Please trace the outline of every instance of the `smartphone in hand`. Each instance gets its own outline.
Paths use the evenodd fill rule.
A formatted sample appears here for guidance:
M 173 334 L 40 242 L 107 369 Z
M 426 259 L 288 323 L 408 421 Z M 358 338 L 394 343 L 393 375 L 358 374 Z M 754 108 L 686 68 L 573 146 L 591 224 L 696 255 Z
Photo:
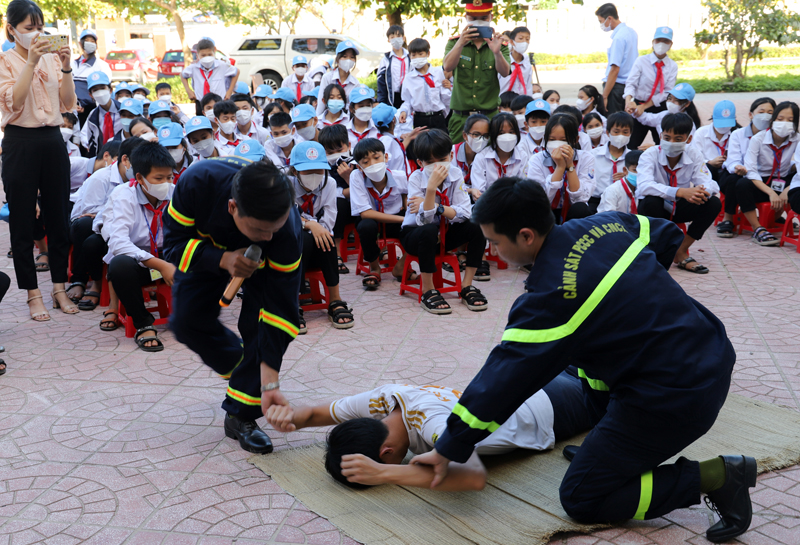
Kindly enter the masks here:
M 473 26 L 473 28 L 478 31 L 478 36 L 485 39 L 490 40 L 492 39 L 494 32 L 492 28 L 487 26 L 479 27 Z
M 48 49 L 45 51 L 48 53 L 54 53 L 59 51 L 63 47 L 69 45 L 69 40 L 67 36 L 61 35 L 41 35 L 37 38 L 36 42 L 44 41 L 49 43 Z

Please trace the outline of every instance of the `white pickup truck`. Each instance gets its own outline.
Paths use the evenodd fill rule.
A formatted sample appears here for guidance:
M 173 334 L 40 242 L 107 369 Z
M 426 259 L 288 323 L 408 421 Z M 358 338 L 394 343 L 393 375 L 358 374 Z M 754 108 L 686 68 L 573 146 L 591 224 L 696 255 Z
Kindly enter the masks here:
M 335 57 L 337 45 L 343 41 L 349 40 L 355 43 L 360 51 L 356 67 L 353 72 L 356 77 L 363 77 L 377 70 L 383 53 L 371 50 L 356 40 L 346 36 L 330 34 L 314 35 L 253 35 L 244 37 L 241 41 L 230 53 L 240 71 L 239 81 L 252 82 L 255 75 L 260 75 L 263 82 L 270 85 L 275 89 L 279 88 L 284 78 L 292 74 L 291 64 L 294 56 L 303 55 L 309 59 L 310 67 L 316 67 L 320 61 L 315 59 L 325 56 Z

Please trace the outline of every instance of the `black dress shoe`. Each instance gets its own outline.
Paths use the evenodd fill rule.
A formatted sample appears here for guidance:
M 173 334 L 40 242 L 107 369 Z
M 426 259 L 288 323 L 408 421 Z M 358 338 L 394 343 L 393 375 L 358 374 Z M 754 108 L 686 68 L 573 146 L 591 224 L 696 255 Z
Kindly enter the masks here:
M 270 439 L 264 431 L 258 426 L 254 420 L 242 420 L 237 417 L 228 414 L 225 419 L 224 426 L 226 436 L 230 438 L 238 440 L 241 448 L 249 452 L 260 454 L 264 454 L 272 452 L 273 446 Z
M 564 448 L 562 452 L 565 458 L 571 462 L 577 454 L 580 447 L 576 445 L 569 445 Z
M 725 465 L 726 475 L 725 484 L 720 488 L 707 494 L 706 501 L 707 505 L 719 515 L 720 520 L 707 530 L 707 539 L 712 542 L 719 543 L 728 541 L 745 533 L 751 524 L 752 508 L 749 489 L 756 486 L 757 468 L 756 460 L 752 457 L 738 456 L 721 456 Z

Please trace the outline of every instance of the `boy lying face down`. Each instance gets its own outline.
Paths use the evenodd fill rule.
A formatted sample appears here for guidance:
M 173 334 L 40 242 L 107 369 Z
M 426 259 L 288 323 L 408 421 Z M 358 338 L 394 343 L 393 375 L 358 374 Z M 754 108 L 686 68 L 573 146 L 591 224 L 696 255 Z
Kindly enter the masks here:
M 354 489 L 383 484 L 392 484 L 430 488 L 435 473 L 428 465 L 401 465 L 409 450 L 415 455 L 433 450 L 462 392 L 442 386 L 417 386 L 388 384 L 370 391 L 337 400 L 330 404 L 310 407 L 271 406 L 266 416 L 269 423 L 278 431 L 289 432 L 304 428 L 337 424 L 327 438 L 326 468 L 334 479 Z M 491 435 L 479 443 L 469 460 L 463 464 L 451 463 L 448 475 L 435 489 L 445 491 L 481 490 L 486 484 L 486 471 L 478 455 L 502 454 L 518 448 L 533 450 L 550 450 L 556 441 L 563 440 L 590 429 L 598 419 L 585 402 L 581 383 L 574 368 L 568 368 L 542 389 L 529 398 L 504 424 L 490 423 Z

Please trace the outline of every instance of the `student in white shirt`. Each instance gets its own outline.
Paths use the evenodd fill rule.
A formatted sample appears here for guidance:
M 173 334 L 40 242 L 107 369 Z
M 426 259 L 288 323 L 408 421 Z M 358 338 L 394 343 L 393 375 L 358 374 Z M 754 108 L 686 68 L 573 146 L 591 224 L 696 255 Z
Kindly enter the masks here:
M 258 110 L 253 116 L 253 120 L 257 126 L 268 129 L 268 123 L 265 123 L 264 114 L 264 109 L 267 104 L 268 97 L 273 94 L 273 90 L 271 86 L 267 84 L 262 84 L 257 87 L 253 95 L 253 100 L 254 100 Z
M 230 98 L 233 93 L 239 77 L 239 69 L 215 58 L 216 50 L 214 42 L 208 38 L 202 38 L 196 46 L 198 61 L 185 68 L 181 75 L 181 80 L 190 100 L 201 101 L 206 94 L 214 93 L 226 99 Z M 192 79 L 192 89 L 189 85 L 188 79 Z
M 131 137 L 137 137 L 147 141 L 152 141 L 157 140 L 156 129 L 154 125 L 145 117 L 137 117 L 130 121 L 129 129 Z
M 379 133 L 372 120 L 372 113 L 375 95 L 373 91 L 368 87 L 362 85 L 352 90 L 350 94 L 350 110 L 351 118 L 345 123 L 349 136 L 352 150 L 360 140 L 366 138 L 379 138 Z
M 590 213 L 588 201 L 594 190 L 594 157 L 591 151 L 576 149 L 578 145 L 578 125 L 572 115 L 564 114 L 555 114 L 548 121 L 543 139 L 545 150 L 530 157 L 527 167 L 527 177 L 539 183 L 546 191 L 555 219 L 559 224 L 572 219 L 587 217 Z
M 173 177 L 175 163 L 164 147 L 154 142 L 140 145 L 130 156 L 136 183 L 123 185 L 115 190 L 114 203 L 108 223 L 108 252 L 103 260 L 108 264 L 108 281 L 136 328 L 135 341 L 139 348 L 146 352 L 155 352 L 163 350 L 164 346 L 152 324 L 156 320 L 145 306 L 142 287 L 162 278 L 169 287 L 173 284 L 176 267 L 162 258 L 162 248 L 164 236 L 163 217 L 174 190 Z
M 632 116 L 624 111 L 613 113 L 608 119 L 608 142 L 592 151 L 594 157 L 595 181 L 593 194 L 588 202 L 591 213 L 599 212 L 599 205 L 603 194 L 612 184 L 625 176 L 625 158 L 628 151 L 627 145 L 630 138 L 634 125 Z
M 219 128 L 217 120 L 214 113 L 214 107 L 217 103 L 222 101 L 222 97 L 214 93 L 209 93 L 200 100 L 200 114 L 206 116 L 210 121 L 216 134 Z
M 300 104 L 291 112 L 293 126 L 300 141 L 318 141 L 318 137 L 319 131 L 317 127 L 318 121 L 314 108 L 308 104 Z
M 337 215 L 333 230 L 335 247 L 337 252 L 338 270 L 340 275 L 349 274 L 350 271 L 343 261 L 340 251 L 345 229 L 348 225 L 358 224 L 359 220 L 351 214 L 350 185 L 351 176 L 355 168 L 352 158 L 348 133 L 343 125 L 332 125 L 319 130 L 318 140 L 325 150 L 327 160 L 331 168 L 329 176 L 333 178 L 336 184 L 337 200 Z
M 114 98 L 120 102 L 127 98 L 132 98 L 132 91 L 128 83 L 123 81 L 117 84 L 114 90 Z
M 797 103 L 786 101 L 777 105 L 773 112 L 770 128 L 755 135 L 751 138 L 744 165 L 751 183 L 741 182 L 737 183 L 737 198 L 739 206 L 750 223 L 758 227 L 753 235 L 753 241 L 761 245 L 774 245 L 780 242 L 759 225 L 755 210 L 757 202 L 770 202 L 777 214 L 782 213 L 787 201 L 795 212 L 800 208 L 800 201 L 792 201 L 792 193 L 799 185 L 792 177 L 800 157 L 797 151 L 800 138 L 797 131 L 800 114 Z
M 590 138 L 592 151 L 604 145 L 608 142 L 608 135 L 606 129 L 607 120 L 602 118 L 597 112 L 592 112 L 584 116 L 582 125 L 584 130 L 580 131 L 584 133 Z
M 727 157 L 723 165 L 723 173 L 718 182 L 721 192 L 724 196 L 724 219 L 717 226 L 717 236 L 723 238 L 732 238 L 734 234 L 734 225 L 732 220 L 738 209 L 737 187 L 740 180 L 744 179 L 746 183 L 751 184 L 747 175 L 747 171 L 744 165 L 745 158 L 752 136 L 770 127 L 773 112 L 776 105 L 773 99 L 766 97 L 757 99 L 751 104 L 749 113 L 750 123 L 746 126 L 731 133 L 727 148 Z
M 167 149 L 176 165 L 174 173 L 173 183 L 179 183 L 180 177 L 193 162 L 188 143 L 184 138 L 184 131 L 183 126 L 178 123 L 171 123 L 158 130 L 158 143 Z
M 696 240 L 700 240 L 720 212 L 719 188 L 713 179 L 701 154 L 691 144 L 693 121 L 686 113 L 669 114 L 663 118 L 661 145 L 649 148 L 640 158 L 638 169 L 638 211 L 641 215 L 672 220 L 676 223 L 690 222 L 682 244 L 678 249 L 673 260 L 681 269 L 700 274 L 707 274 L 710 270 L 688 255 L 689 248 Z
M 318 142 L 300 142 L 292 149 L 289 174 L 292 178 L 295 194 L 295 201 L 300 212 L 303 232 L 303 247 L 301 267 L 304 273 L 315 267 L 321 270 L 330 295 L 328 315 L 334 329 L 348 329 L 354 326 L 353 314 L 340 294 L 336 251 L 333 236 L 333 229 L 336 221 L 337 209 L 336 201 L 337 197 L 336 184 L 329 175 L 330 167 L 323 147 Z M 300 318 L 300 334 L 308 331 L 301 311 Z
M 133 120 L 143 115 L 143 106 L 142 102 L 131 98 L 125 98 L 120 103 L 120 112 L 123 137 L 126 139 L 131 137 L 130 131 Z
M 471 180 L 471 172 L 474 161 L 478 154 L 486 148 L 489 144 L 489 127 L 490 121 L 488 117 L 482 114 L 473 114 L 466 119 L 461 143 L 455 144 L 452 151 L 453 157 L 451 165 L 460 169 L 462 173 L 467 191 L 471 196 L 474 202 L 475 194 Z
M 606 128 L 606 119 L 609 115 L 603 103 L 602 96 L 594 85 L 586 85 L 578 90 L 578 97 L 575 105 L 584 117 L 591 113 L 596 114 L 602 122 L 603 128 Z M 586 123 L 584 119 L 584 129 L 586 131 Z
M 583 126 L 583 116 L 580 111 L 575 107 L 564 104 L 559 106 L 552 111 L 552 115 L 561 114 L 567 114 L 572 116 L 576 121 L 578 128 L 578 145 L 577 149 L 585 151 L 590 151 L 593 149 L 591 137 L 580 128 Z
M 156 99 L 166 101 L 170 106 L 171 112 L 179 123 L 185 126 L 186 122 L 188 122 L 189 118 L 174 102 L 172 99 L 172 88 L 170 84 L 162 81 L 156 84 L 155 90 L 156 92 Z
M 520 95 L 532 95 L 532 74 L 533 70 L 529 56 L 525 54 L 530 44 L 531 34 L 529 28 L 520 26 L 513 29 L 509 35 L 510 40 L 509 49 L 511 56 L 510 71 L 508 76 L 503 77 L 498 74 L 501 94 L 508 91 L 512 91 Z
M 334 479 L 347 486 L 357 489 L 383 484 L 393 484 L 430 489 L 434 474 L 430 468 L 411 464 L 401 465 L 408 451 L 417 454 L 431 451 L 446 428 L 447 422 L 462 393 L 449 387 L 387 384 L 366 392 L 314 407 L 272 406 L 267 413 L 267 420 L 277 431 L 290 432 L 303 428 L 339 424 L 328 434 L 325 467 Z M 478 456 L 501 454 L 519 448 L 533 450 L 549 450 L 558 441 L 563 441 L 593 427 L 594 420 L 584 398 L 575 367 L 570 367 L 525 401 L 517 411 L 486 439 L 478 443 L 474 453 L 465 464 L 450 462 L 447 476 L 434 490 L 443 491 L 481 490 L 486 484 L 486 470 Z
M 639 159 L 643 152 L 639 150 L 628 150 L 624 157 L 625 164 L 623 171 L 624 176 L 614 182 L 603 192 L 599 206 L 597 208 L 597 213 L 612 211 L 634 214 L 638 213 L 636 192 L 637 186 L 637 168 Z
M 646 112 L 639 114 L 638 109 L 634 111 L 634 117 L 640 123 L 647 126 L 656 128 L 659 138 L 662 131 L 661 122 L 668 115 L 682 112 L 687 114 L 693 122 L 691 135 L 694 136 L 695 131 L 701 127 L 702 123 L 693 100 L 695 96 L 695 92 L 692 86 L 687 83 L 680 83 L 667 93 L 666 105 L 666 109 L 657 113 L 650 113 Z M 633 147 L 630 143 L 628 147 Z
M 511 103 L 511 112 L 516 118 L 520 131 L 524 137 L 527 132 L 527 127 L 525 117 L 525 112 L 528 104 L 534 100 L 533 98 L 527 95 L 519 95 Z
M 386 152 L 387 160 L 387 169 L 403 175 L 406 179 L 410 174 L 410 170 L 406 150 L 411 144 L 422 129 L 416 129 L 411 133 L 406 134 L 402 139 L 396 137 L 394 133 L 397 123 L 397 109 L 383 103 L 379 103 L 373 108 L 372 119 L 380 134 L 379 140 L 383 143 Z
M 449 97 L 445 97 L 443 85 L 445 79 L 442 67 L 432 67 L 429 62 L 430 44 L 426 40 L 418 38 L 411 41 L 409 48 L 412 69 L 403 82 L 401 95 L 403 101 L 399 118 L 400 123 L 405 123 L 407 116 L 413 116 L 413 128 L 424 127 L 431 129 L 447 130 L 446 114 L 449 109 Z
M 236 147 L 241 141 L 250 139 L 249 137 L 237 133 L 236 126 L 237 126 L 236 115 L 238 109 L 233 101 L 229 100 L 225 100 L 214 104 L 214 114 L 218 124 L 219 129 L 215 135 L 215 144 L 221 157 L 232 155 Z
M 712 124 L 701 127 L 696 131 L 692 141 L 692 146 L 697 148 L 706 160 L 713 179 L 719 184 L 723 171 L 722 166 L 726 159 L 731 132 L 734 128 L 738 128 L 735 106 L 730 100 L 724 100 L 716 103 L 713 110 Z
M 445 230 L 444 246 L 445 252 L 467 244 L 467 258 L 460 296 L 463 303 L 472 311 L 482 311 L 488 309 L 488 301 L 472 283 L 475 274 L 482 261 L 486 243 L 480 227 L 470 221 L 472 204 L 465 188 L 460 170 L 451 166 L 453 140 L 443 131 L 434 129 L 420 134 L 414 144 L 417 155 L 417 161 L 421 169 L 414 172 L 409 179 L 408 194 L 408 209 L 403 222 L 400 237 L 402 245 L 408 253 L 418 257 L 421 273 L 422 309 L 434 314 L 450 314 L 453 310 L 434 287 L 433 275 L 436 271 L 435 258 L 439 251 L 440 230 Z
M 317 114 L 319 121 L 319 128 L 321 129 L 327 126 L 346 123 L 349 119 L 349 112 L 347 96 L 345 90 L 337 83 L 329 85 L 323 92 L 323 97 L 320 102 L 327 105 L 321 113 L 317 107 Z
M 269 131 L 254 122 L 253 117 L 257 110 L 253 99 L 247 94 L 234 94 L 231 98 L 237 109 L 235 116 L 236 122 L 236 135 L 245 137 L 256 140 L 263 146 L 270 136 Z
M 283 112 L 279 112 L 272 115 L 269 119 L 270 127 L 272 138 L 267 141 L 265 146 L 266 154 L 266 158 L 282 170 L 286 170 L 289 166 L 291 153 L 295 145 L 301 142 L 292 123 L 291 115 Z
M 197 153 L 197 161 L 214 157 L 219 157 L 219 153 L 214 143 L 213 129 L 210 122 L 206 116 L 197 116 L 190 119 L 186 126 L 186 137 L 189 143 Z
M 377 71 L 377 100 L 382 103 L 399 108 L 403 103 L 401 92 L 403 81 L 411 69 L 409 53 L 403 46 L 405 40 L 403 26 L 393 25 L 388 28 L 386 35 L 392 49 L 381 58 Z
M 525 113 L 526 127 L 526 134 L 520 143 L 520 147 L 527 158 L 522 177 L 528 177 L 527 172 L 527 166 L 532 156 L 544 150 L 544 135 L 547 123 L 550 118 L 550 104 L 546 101 L 542 99 L 535 99 L 527 105 Z
M 335 62 L 332 70 L 322 76 L 319 87 L 326 90 L 328 86 L 333 83 L 339 84 L 345 90 L 346 100 L 350 100 L 350 92 L 360 85 L 358 79 L 354 77 L 351 72 L 356 65 L 357 57 L 359 51 L 355 43 L 349 40 L 341 41 L 337 46 Z M 318 103 L 317 109 L 317 113 L 320 114 L 328 107 L 324 99 Z
M 677 78 L 678 65 L 666 55 L 672 45 L 673 31 L 668 27 L 658 27 L 655 33 L 652 44 L 652 52 L 637 58 L 629 75 L 624 90 L 626 111 L 638 118 L 645 112 L 655 114 L 666 110 L 667 93 L 675 87 Z M 659 143 L 659 134 L 655 127 L 644 126 L 637 118 L 634 129 L 630 144 L 630 149 L 637 149 L 643 142 L 649 131 L 655 144 Z
M 62 116 L 62 123 L 60 129 L 70 158 L 77 157 L 81 157 L 80 148 L 71 141 L 74 135 L 74 128 L 78 121 L 77 116 L 70 112 L 65 112 L 61 114 Z
M 302 55 L 295 55 L 292 60 L 292 70 L 293 72 L 291 76 L 283 79 L 281 86 L 283 88 L 287 88 L 293 92 L 298 104 L 305 93 L 315 88 L 315 84 L 312 79 L 307 76 L 308 68 L 308 59 Z
M 476 155 L 471 170 L 471 176 L 472 192 L 476 199 L 483 193 L 497 180 L 504 177 L 515 177 L 521 175 L 526 165 L 525 161 L 527 158 L 519 144 L 521 140 L 521 135 L 516 120 L 513 115 L 506 113 L 500 113 L 491 119 L 489 130 L 489 145 Z
M 169 102 L 161 100 L 156 100 L 151 103 L 147 115 L 157 130 L 173 121 L 173 116 Z
M 280 88 L 274 93 L 268 97 L 276 104 L 280 106 L 281 110 L 287 113 L 291 113 L 291 110 L 297 105 L 297 101 L 293 92 L 287 88 Z
M 550 104 L 551 112 L 556 108 L 560 106 L 560 94 L 555 90 L 550 89 L 544 92 L 541 98 Z

